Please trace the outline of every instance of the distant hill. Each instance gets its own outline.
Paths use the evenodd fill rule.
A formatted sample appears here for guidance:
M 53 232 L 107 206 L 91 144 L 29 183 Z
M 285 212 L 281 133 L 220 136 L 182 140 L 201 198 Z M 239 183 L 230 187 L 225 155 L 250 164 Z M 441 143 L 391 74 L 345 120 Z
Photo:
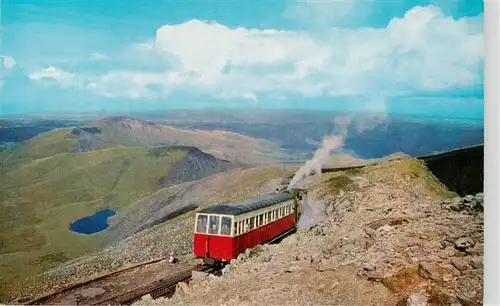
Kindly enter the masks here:
M 80 127 L 55 129 L 47 133 L 43 133 L 26 141 L 22 147 L 5 150 L 0 156 L 0 160 L 4 163 L 15 161 L 48 157 L 58 153 L 85 152 L 114 147 L 145 147 L 149 148 L 171 146 L 192 146 L 220 158 L 244 165 L 256 165 L 291 160 L 291 156 L 283 151 L 279 146 L 273 142 L 231 132 L 225 131 L 212 131 L 190 130 L 158 124 L 123 116 L 117 117 L 108 117 Z
M 15 161 L 16 167 L 9 163 L 3 168 L 0 187 L 1 209 L 0 220 L 0 275 L 6 277 L 36 273 L 46 268 L 97 248 L 101 245 L 102 235 L 80 235 L 69 231 L 68 227 L 73 222 L 103 209 L 111 209 L 116 211 L 118 216 L 132 203 L 163 187 L 192 180 L 201 179 L 214 174 L 232 169 L 234 165 L 227 161 L 219 159 L 194 147 L 178 146 L 162 148 L 116 147 L 81 153 L 61 153 L 41 158 L 33 159 L 38 154 L 47 155 L 61 151 L 61 147 L 70 152 L 76 141 L 68 134 L 71 130 L 62 129 L 40 135 L 26 144 L 19 146 L 20 154 L 24 154 L 24 159 Z M 42 142 L 48 139 L 60 140 L 55 142 Z
M 74 126 L 82 124 L 82 121 L 70 120 L 46 120 L 35 118 L 12 118 L 10 119 L 0 119 L 0 151 L 2 151 L 17 143 L 25 141 L 41 133 L 50 131 L 57 128 Z

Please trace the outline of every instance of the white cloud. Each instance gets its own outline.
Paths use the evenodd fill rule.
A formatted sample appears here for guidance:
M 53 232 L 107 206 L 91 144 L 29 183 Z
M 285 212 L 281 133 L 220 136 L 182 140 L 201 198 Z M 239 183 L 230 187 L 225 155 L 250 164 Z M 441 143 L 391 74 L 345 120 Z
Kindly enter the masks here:
M 0 71 L 0 89 L 1 87 L 2 89 L 5 84 L 5 80 L 4 79 L 9 75 L 16 64 L 16 60 L 11 56 L 2 55 L 0 58 L 2 59 L 2 63 Z
M 89 60 L 94 61 L 96 61 L 108 59 L 108 56 L 104 54 L 98 53 L 92 53 L 89 59 Z
M 127 56 L 131 67 L 142 52 L 148 52 L 147 58 L 156 62 L 157 67 L 165 67 L 163 72 L 148 72 L 136 70 L 120 70 L 110 71 L 104 75 L 78 75 L 79 80 L 87 83 L 87 89 L 97 94 L 109 97 L 152 98 L 165 97 L 175 91 L 182 91 L 199 94 L 207 94 L 220 99 L 237 99 L 257 101 L 260 96 L 285 98 L 291 95 L 302 95 L 306 97 L 360 95 L 370 96 L 374 93 L 381 93 L 385 96 L 460 88 L 482 84 L 483 43 L 482 16 L 472 17 L 455 20 L 447 16 L 436 6 L 413 7 L 401 18 L 395 18 L 384 28 L 341 29 L 337 28 L 324 29 L 320 32 L 264 30 L 240 28 L 230 28 L 216 23 L 194 20 L 178 25 L 166 25 L 157 30 L 155 39 L 135 47 L 136 56 Z M 75 76 L 58 70 L 57 73 L 45 71 L 32 77 L 51 77 L 61 82 Z M 74 81 L 65 84 L 80 84 Z
M 12 56 L 8 56 L 4 55 L 5 56 L 0 56 L 2 57 L 3 65 L 4 69 L 11 69 L 16 65 L 16 61 L 15 60 Z
M 168 89 L 169 81 L 168 83 L 169 78 L 168 74 L 138 72 L 130 71 L 113 71 L 101 76 L 95 77 L 87 84 L 87 89 L 97 94 L 110 98 L 126 97 L 131 99 L 148 98 L 156 98 L 160 96 L 164 96 L 170 93 Z
M 66 72 L 53 66 L 50 66 L 45 69 L 39 71 L 33 72 L 28 74 L 28 77 L 33 80 L 40 81 L 53 79 L 62 86 L 65 87 L 80 86 L 82 82 L 81 76 Z

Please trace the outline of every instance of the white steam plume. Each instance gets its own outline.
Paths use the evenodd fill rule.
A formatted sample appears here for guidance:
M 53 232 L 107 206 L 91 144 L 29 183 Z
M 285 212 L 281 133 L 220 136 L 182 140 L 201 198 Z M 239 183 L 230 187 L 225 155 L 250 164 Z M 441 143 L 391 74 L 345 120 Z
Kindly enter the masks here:
M 313 158 L 300 167 L 293 177 L 288 186 L 288 189 L 295 188 L 299 185 L 305 184 L 309 177 L 313 178 L 320 176 L 323 165 L 329 161 L 331 151 L 343 146 L 344 137 L 347 132 L 346 128 L 341 131 L 342 135 L 334 135 L 324 137 L 321 145 L 314 153 Z M 319 200 L 315 200 L 309 195 L 307 195 L 300 204 L 299 208 L 300 216 L 297 226 L 299 228 L 308 228 L 316 224 L 320 219 L 325 217 L 324 209 L 325 207 L 323 202 Z M 348 125 L 351 119 L 347 119 L 344 125 Z
M 321 175 L 322 166 L 328 161 L 330 156 L 330 152 L 335 149 L 339 148 L 343 146 L 343 135 L 334 135 L 332 136 L 326 136 L 323 140 L 321 146 L 315 152 L 313 158 L 300 167 L 293 177 L 288 186 L 288 189 L 295 188 L 298 186 L 297 185 L 305 180 L 310 176 L 317 175 Z
M 322 220 L 326 217 L 325 208 L 324 202 L 320 200 L 314 200 L 309 194 L 302 202 L 299 207 L 300 216 L 297 225 L 297 227 L 300 229 L 313 227 L 317 222 Z

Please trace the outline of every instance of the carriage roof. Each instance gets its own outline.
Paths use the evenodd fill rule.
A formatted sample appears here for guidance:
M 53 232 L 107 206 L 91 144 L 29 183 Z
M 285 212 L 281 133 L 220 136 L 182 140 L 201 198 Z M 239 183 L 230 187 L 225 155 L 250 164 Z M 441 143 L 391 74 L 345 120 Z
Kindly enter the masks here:
M 255 210 L 268 207 L 285 201 L 293 199 L 293 196 L 289 193 L 283 192 L 281 193 L 264 195 L 232 203 L 215 205 L 203 209 L 199 211 L 199 213 L 210 214 L 239 215 Z

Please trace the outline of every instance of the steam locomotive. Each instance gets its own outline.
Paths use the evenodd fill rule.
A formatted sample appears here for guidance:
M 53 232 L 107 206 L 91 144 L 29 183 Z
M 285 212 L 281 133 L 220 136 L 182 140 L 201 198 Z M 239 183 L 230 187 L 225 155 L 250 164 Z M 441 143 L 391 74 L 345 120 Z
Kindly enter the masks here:
M 204 262 L 210 265 L 223 265 L 243 252 L 260 244 L 268 243 L 292 232 L 295 228 L 299 218 L 298 209 L 300 201 L 302 201 L 306 191 L 302 189 L 293 189 L 277 188 L 275 193 L 264 195 L 233 203 L 214 205 L 199 211 L 196 215 L 194 233 L 193 249 L 195 257 L 204 259 Z

